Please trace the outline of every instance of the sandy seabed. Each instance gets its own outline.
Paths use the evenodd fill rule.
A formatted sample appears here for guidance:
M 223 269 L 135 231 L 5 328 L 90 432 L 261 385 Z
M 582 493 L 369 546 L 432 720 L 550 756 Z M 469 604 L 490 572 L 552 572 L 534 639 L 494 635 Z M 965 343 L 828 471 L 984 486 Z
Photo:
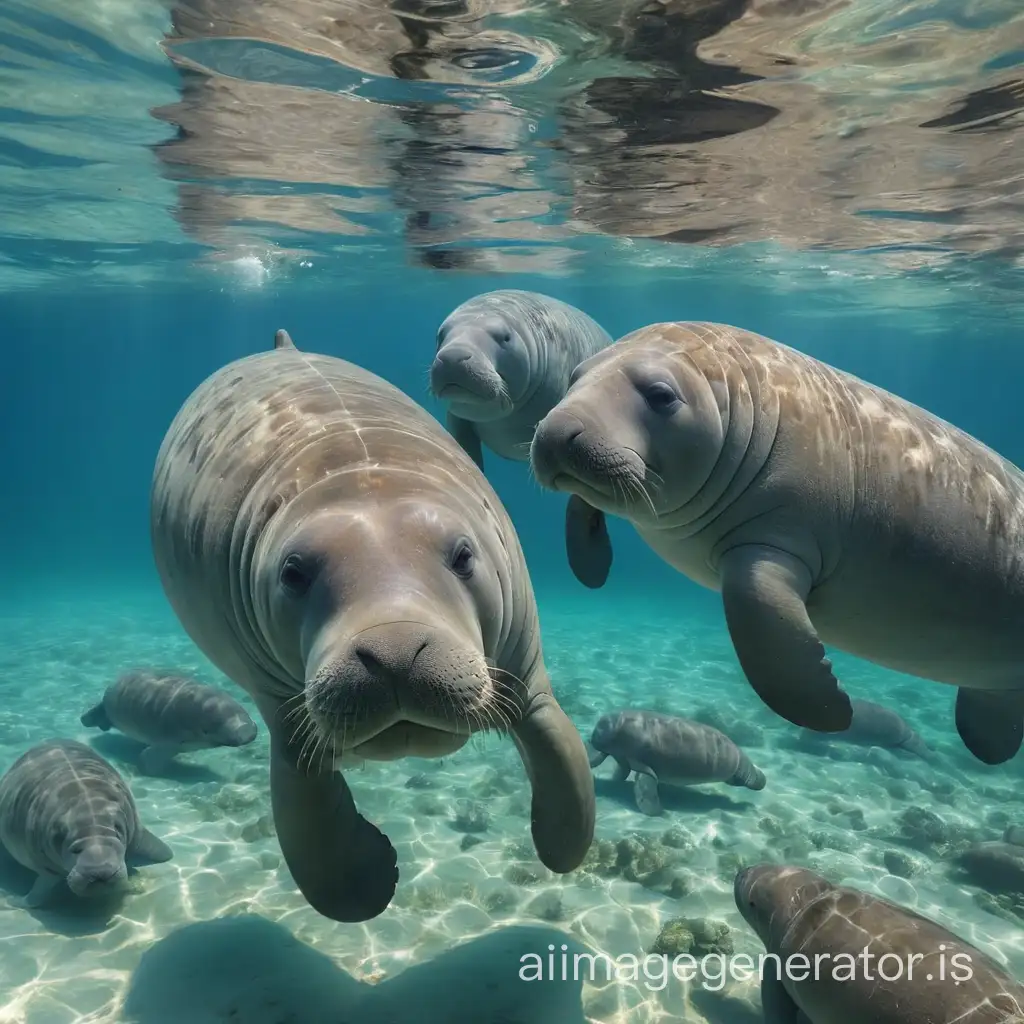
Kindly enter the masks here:
M 180 629 L 158 595 L 110 591 L 0 610 L 0 771 L 33 744 L 57 736 L 88 741 L 129 779 L 144 823 L 174 849 L 173 861 L 138 869 L 124 898 L 108 908 L 68 901 L 50 910 L 26 911 L 7 902 L 28 889 L 32 876 L 10 864 L 0 874 L 0 1024 L 202 1024 L 227 1021 L 239 1024 L 520 1024 L 651 1024 L 680 1018 L 700 1024 L 753 1024 L 760 1019 L 756 978 L 683 981 L 627 976 L 631 956 L 642 960 L 667 922 L 681 917 L 725 925 L 734 951 L 755 957 L 764 949 L 735 909 L 731 885 L 738 867 L 764 860 L 799 864 L 917 910 L 989 953 L 1018 979 L 1024 977 L 1024 921 L 1000 911 L 952 869 L 945 838 L 998 839 L 1008 824 L 1024 824 L 1019 805 L 1021 766 L 984 767 L 966 755 L 953 729 L 953 689 L 895 675 L 838 655 L 835 665 L 849 692 L 898 709 L 935 751 L 929 763 L 901 752 L 809 741 L 762 706 L 740 673 L 722 621 L 649 604 L 540 595 L 545 652 L 557 696 L 586 737 L 600 713 L 622 707 L 646 707 L 720 723 L 765 773 L 769 783 L 761 793 L 715 785 L 662 795 L 666 813 L 653 819 L 636 810 L 631 783 L 614 783 L 610 761 L 597 769 L 598 841 L 583 869 L 559 878 L 539 864 L 529 838 L 529 786 L 510 740 L 478 739 L 450 759 L 371 764 L 348 775 L 361 811 L 387 833 L 398 850 L 401 879 L 394 903 L 383 915 L 362 925 L 340 925 L 318 916 L 298 894 L 282 861 L 269 813 L 266 731 L 248 748 L 186 754 L 166 776 L 144 776 L 133 763 L 139 747 L 122 736 L 83 729 L 78 719 L 120 672 L 139 666 L 173 667 L 229 689 L 255 712 L 249 699 L 208 664 Z M 519 968 L 565 943 L 568 951 L 604 952 L 624 967 L 609 981 L 599 965 L 596 980 L 522 982 Z M 920 836 L 907 812 L 938 815 L 944 836 Z

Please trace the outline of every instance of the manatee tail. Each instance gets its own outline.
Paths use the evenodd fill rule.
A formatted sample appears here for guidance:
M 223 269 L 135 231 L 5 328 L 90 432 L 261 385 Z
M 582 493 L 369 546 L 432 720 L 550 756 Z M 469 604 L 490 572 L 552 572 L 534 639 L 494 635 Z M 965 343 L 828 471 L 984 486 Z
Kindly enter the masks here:
M 105 731 L 112 729 L 112 724 L 105 710 L 103 702 L 102 701 L 96 705 L 80 717 L 80 721 L 83 726 L 89 728 L 95 727 Z
M 756 791 L 764 789 L 766 785 L 766 778 L 763 772 L 754 765 L 746 755 L 741 755 L 740 765 L 732 778 L 728 781 L 729 785 L 747 788 Z

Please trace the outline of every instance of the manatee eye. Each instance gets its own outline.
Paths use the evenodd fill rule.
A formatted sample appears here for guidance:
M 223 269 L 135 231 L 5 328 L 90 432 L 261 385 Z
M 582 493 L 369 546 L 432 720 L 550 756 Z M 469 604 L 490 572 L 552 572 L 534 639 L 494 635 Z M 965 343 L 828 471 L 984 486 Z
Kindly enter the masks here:
M 308 571 L 303 559 L 300 555 L 294 553 L 287 556 L 280 570 L 280 582 L 283 588 L 293 597 L 303 597 L 312 584 L 312 574 Z
M 674 388 L 666 382 L 654 382 L 642 388 L 645 400 L 652 411 L 664 415 L 672 414 L 682 403 Z
M 443 344 L 447 334 L 447 330 L 445 326 L 443 326 L 437 331 L 436 342 L 436 346 L 438 350 Z
M 468 540 L 462 539 L 453 548 L 450 561 L 450 567 L 454 574 L 463 579 L 469 579 L 473 574 L 475 566 L 475 554 Z
M 503 346 L 507 345 L 511 342 L 512 338 L 511 332 L 507 328 L 503 328 L 496 331 L 493 336 L 499 345 Z

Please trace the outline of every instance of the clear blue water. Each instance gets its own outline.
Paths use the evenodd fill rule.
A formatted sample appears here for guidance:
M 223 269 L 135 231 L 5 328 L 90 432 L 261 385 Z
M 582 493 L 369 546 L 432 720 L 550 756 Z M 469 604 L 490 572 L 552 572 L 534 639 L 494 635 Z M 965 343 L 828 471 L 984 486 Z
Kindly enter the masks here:
M 835 665 L 851 694 L 897 708 L 935 752 L 927 764 L 897 751 L 808 741 L 761 704 L 740 673 L 716 597 L 670 570 L 620 520 L 611 521 L 616 560 L 604 591 L 585 592 L 565 566 L 562 498 L 540 490 L 525 467 L 488 458 L 487 474 L 516 525 L 536 592 L 555 695 L 586 737 L 602 712 L 627 705 L 698 717 L 730 731 L 770 781 L 761 793 L 707 786 L 666 798 L 663 817 L 641 815 L 628 785 L 597 768 L 598 842 L 638 841 L 648 860 L 588 865 L 562 878 L 545 870 L 529 844 L 528 788 L 510 741 L 479 739 L 450 758 L 369 764 L 349 778 L 361 810 L 392 837 L 402 870 L 397 898 L 383 915 L 357 926 L 329 922 L 306 904 L 283 864 L 270 818 L 266 731 L 248 748 L 187 753 L 163 776 L 143 776 L 131 741 L 83 729 L 78 718 L 119 674 L 138 665 L 168 665 L 253 702 L 195 649 L 165 601 L 150 553 L 148 500 L 156 449 L 181 403 L 205 377 L 229 361 L 270 347 L 275 329 L 286 328 L 301 348 L 347 359 L 379 374 L 443 418 L 425 383 L 438 325 L 464 299 L 501 286 L 537 290 L 581 307 L 616 338 L 647 323 L 678 319 L 723 321 L 773 337 L 935 411 L 1022 466 L 1021 139 L 1017 102 L 1022 23 L 1014 4 L 809 5 L 791 14 L 753 3 L 705 32 L 701 60 L 674 56 L 695 17 L 668 4 L 672 34 L 600 4 L 414 12 L 411 21 L 449 28 L 427 44 L 396 43 L 397 5 L 361 32 L 359 8 L 338 4 L 179 4 L 148 3 L 0 3 L 0 496 L 0 772 L 33 745 L 54 736 L 88 741 L 128 779 L 144 822 L 173 848 L 174 859 L 133 874 L 127 897 L 101 914 L 72 900 L 51 911 L 18 907 L 32 877 L 9 863 L 0 872 L 0 1024 L 432 1022 L 644 1024 L 668 1020 L 746 1024 L 762 1019 L 756 982 L 697 985 L 624 977 L 598 984 L 521 982 L 520 959 L 566 941 L 616 957 L 644 956 L 667 924 L 682 917 L 724 923 L 737 954 L 763 948 L 734 905 L 736 868 L 763 860 L 799 864 L 933 918 L 1024 981 L 1024 893 L 996 898 L 951 867 L 959 843 L 995 840 L 1019 824 L 1023 759 L 988 769 L 966 753 L 953 728 L 953 688 L 909 679 L 836 652 Z M 459 818 L 467 806 L 487 809 L 486 829 L 466 833 Z M 943 839 L 920 839 L 920 811 L 939 817 Z

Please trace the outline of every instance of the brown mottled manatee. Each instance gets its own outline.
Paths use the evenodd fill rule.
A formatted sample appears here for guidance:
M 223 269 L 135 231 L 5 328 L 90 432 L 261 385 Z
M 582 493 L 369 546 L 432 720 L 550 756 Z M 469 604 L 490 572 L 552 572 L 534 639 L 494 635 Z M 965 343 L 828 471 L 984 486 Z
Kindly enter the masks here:
M 764 1024 L 1017 1024 L 1024 1021 L 1024 989 L 982 952 L 934 922 L 910 910 L 851 887 L 834 886 L 821 876 L 803 868 L 761 863 L 738 872 L 734 885 L 735 905 L 774 959 L 764 959 L 761 985 Z
M 258 728 L 241 704 L 225 691 L 171 671 L 156 669 L 141 669 L 125 673 L 106 689 L 101 701 L 80 717 L 82 725 L 107 731 L 114 728 L 147 746 L 139 754 L 139 766 L 147 773 L 161 771 L 178 753 L 225 746 L 238 747 L 254 742 Z
M 0 779 L 0 842 L 14 860 L 38 875 L 22 904 L 32 908 L 47 905 L 63 881 L 74 895 L 90 897 L 116 891 L 128 875 L 126 864 L 161 863 L 173 858 L 170 848 L 141 824 L 130 787 L 112 765 L 86 745 L 73 740 L 55 739 L 42 742 L 20 756 Z
M 214 664 L 252 696 L 270 732 L 272 809 L 282 852 L 299 889 L 317 912 L 339 921 L 366 921 L 387 909 L 397 884 L 396 853 L 384 833 L 360 815 L 339 767 L 354 761 L 444 756 L 462 747 L 473 733 L 489 728 L 511 733 L 533 788 L 532 833 L 540 860 L 563 874 L 579 866 L 593 838 L 594 788 L 584 742 L 553 696 L 543 658 L 536 603 L 521 546 L 505 509 L 479 469 L 445 429 L 414 401 L 378 376 L 340 359 L 300 352 L 280 330 L 273 350 L 234 361 L 209 377 L 189 396 L 168 430 L 156 462 L 151 499 L 151 528 L 155 558 L 166 594 L 187 632 Z
M 705 783 L 723 782 L 729 785 L 757 790 L 765 788 L 765 776 L 731 739 L 715 728 L 686 718 L 641 710 L 624 710 L 602 716 L 595 725 L 590 741 L 591 750 L 590 767 L 598 767 L 609 755 L 617 762 L 616 779 L 624 782 L 635 771 L 634 792 L 637 806 L 644 814 L 659 815 L 662 809 L 658 793 L 659 786 L 682 787 Z
M 955 720 L 962 741 L 979 760 L 996 765 L 1018 753 L 1024 729 L 1024 473 L 983 444 L 922 408 L 768 338 L 728 325 L 692 322 L 655 324 L 630 334 L 577 368 L 569 392 L 538 426 L 531 452 L 532 469 L 542 486 L 579 495 L 598 509 L 630 520 L 643 540 L 670 565 L 700 584 L 720 591 L 728 628 L 742 669 L 753 688 L 771 709 L 794 724 L 822 732 L 840 732 L 851 727 L 853 710 L 825 654 L 824 643 L 898 671 L 958 687 Z
M 445 406 L 447 427 L 482 470 L 484 446 L 505 459 L 526 462 L 537 423 L 565 396 L 574 367 L 613 343 L 611 336 L 583 311 L 540 293 L 508 289 L 483 293 L 464 302 L 449 314 L 437 332 L 437 351 L 430 369 L 430 390 Z M 612 550 L 603 513 L 571 494 L 566 509 L 565 540 L 569 565 L 578 581 L 591 588 L 602 587 L 610 571 Z
M 897 712 L 873 702 L 853 698 L 851 702 L 853 715 L 850 727 L 842 732 L 829 734 L 829 738 L 842 740 L 859 745 L 901 749 L 923 758 L 928 758 L 929 749 L 922 739 Z M 810 731 L 810 737 L 821 738 L 821 733 Z

